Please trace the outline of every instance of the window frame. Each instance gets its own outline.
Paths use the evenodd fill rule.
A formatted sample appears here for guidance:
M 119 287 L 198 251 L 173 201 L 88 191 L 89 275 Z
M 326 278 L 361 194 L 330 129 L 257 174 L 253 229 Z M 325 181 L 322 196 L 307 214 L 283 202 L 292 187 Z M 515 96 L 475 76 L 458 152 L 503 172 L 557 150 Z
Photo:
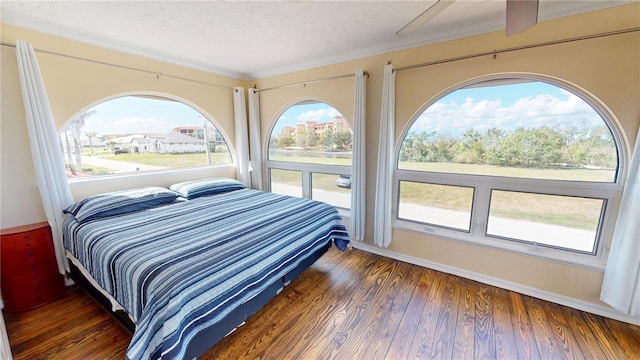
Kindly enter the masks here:
M 317 102 L 325 104 L 337 110 L 342 114 L 337 107 L 327 101 L 316 98 L 302 98 L 290 102 L 286 104 L 277 112 L 272 121 L 267 134 L 267 138 L 264 142 L 264 155 L 265 153 L 264 167 L 266 182 L 266 191 L 272 191 L 271 186 L 271 169 L 300 171 L 302 174 L 302 198 L 309 199 L 313 199 L 313 194 L 312 173 L 321 173 L 331 175 L 352 175 L 353 161 L 353 150 L 352 153 L 352 161 L 351 165 L 322 164 L 317 164 L 293 161 L 271 160 L 269 157 L 270 142 L 273 130 L 281 116 L 291 107 L 311 102 Z M 343 217 L 349 217 L 352 210 L 336 206 L 336 208 Z M 345 118 L 351 128 L 353 124 Z
M 493 248 L 522 255 L 552 260 L 596 270 L 604 270 L 623 189 L 623 181 L 626 177 L 627 150 L 628 144 L 620 129 L 619 123 L 605 105 L 586 91 L 561 80 L 541 75 L 508 73 L 482 76 L 455 85 L 439 93 L 424 104 L 410 119 L 401 133 L 394 150 L 393 194 L 392 215 L 393 227 L 485 247 Z M 407 135 L 413 125 L 423 112 L 443 97 L 462 88 L 477 86 L 487 82 L 494 82 L 498 84 L 515 80 L 545 82 L 571 92 L 591 106 L 601 117 L 604 123 L 611 131 L 618 158 L 618 168 L 613 182 L 595 182 L 568 180 L 556 180 L 453 173 L 400 169 L 399 165 L 400 151 Z M 583 198 L 604 199 L 595 241 L 594 252 L 588 253 L 510 239 L 487 234 L 492 190 L 511 191 L 547 195 L 572 196 Z M 474 188 L 471 217 L 470 232 L 465 232 L 430 224 L 405 220 L 398 217 L 400 202 L 399 190 L 401 181 L 411 181 L 421 183 L 470 187 Z
M 229 154 L 231 159 L 231 163 L 215 164 L 207 164 L 195 166 L 171 168 L 112 174 L 92 176 L 67 177 L 68 183 L 102 183 L 111 179 L 130 178 L 139 178 L 151 174 L 185 174 L 207 172 L 207 169 L 217 169 L 226 172 L 230 167 L 237 168 L 238 164 L 237 156 L 235 148 L 228 135 L 220 124 L 208 113 L 204 109 L 185 99 L 171 94 L 151 91 L 135 91 L 115 94 L 97 100 L 82 108 L 65 121 L 63 125 L 57 129 L 57 136 L 59 137 L 70 122 L 97 105 L 116 99 L 124 97 L 142 97 L 161 98 L 165 98 L 182 104 L 191 108 L 197 112 L 213 126 L 217 129 L 229 150 Z

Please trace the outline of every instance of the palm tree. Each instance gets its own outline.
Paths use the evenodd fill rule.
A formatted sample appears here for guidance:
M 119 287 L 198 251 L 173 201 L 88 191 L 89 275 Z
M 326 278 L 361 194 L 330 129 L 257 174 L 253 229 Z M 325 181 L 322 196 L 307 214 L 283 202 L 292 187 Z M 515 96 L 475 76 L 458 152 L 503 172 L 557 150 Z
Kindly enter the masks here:
M 92 139 L 96 137 L 97 133 L 92 131 L 88 132 L 86 132 L 84 133 L 87 138 L 88 138 L 90 147 L 90 152 L 93 156 L 93 152 Z
M 75 119 L 71 121 L 67 128 L 72 132 L 74 140 L 75 153 L 76 163 L 77 169 L 82 170 L 81 161 L 81 144 L 80 142 L 81 130 L 84 126 L 86 119 L 96 114 L 96 110 L 92 110 L 84 113 L 80 115 Z

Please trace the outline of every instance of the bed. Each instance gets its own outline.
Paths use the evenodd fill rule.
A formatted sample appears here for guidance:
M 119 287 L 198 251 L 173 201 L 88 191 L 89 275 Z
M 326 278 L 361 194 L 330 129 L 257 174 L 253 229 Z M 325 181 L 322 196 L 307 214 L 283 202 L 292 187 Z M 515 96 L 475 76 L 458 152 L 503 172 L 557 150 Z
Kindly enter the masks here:
M 82 200 L 64 211 L 69 214 L 64 223 L 63 236 L 65 248 L 74 268 L 101 291 L 111 302 L 112 308 L 124 310 L 135 330 L 126 354 L 128 359 L 174 359 L 193 358 L 202 354 L 266 303 L 286 285 L 333 245 L 343 251 L 349 244 L 348 234 L 337 210 L 325 203 L 248 189 L 233 179 L 208 179 L 177 184 L 168 189 L 152 187 L 99 195 Z

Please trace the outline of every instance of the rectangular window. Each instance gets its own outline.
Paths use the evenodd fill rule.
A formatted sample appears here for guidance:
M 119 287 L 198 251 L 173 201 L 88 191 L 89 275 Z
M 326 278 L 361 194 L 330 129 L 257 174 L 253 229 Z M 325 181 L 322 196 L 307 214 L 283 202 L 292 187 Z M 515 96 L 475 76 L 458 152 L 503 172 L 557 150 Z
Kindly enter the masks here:
M 351 175 L 341 175 L 321 173 L 312 173 L 312 199 L 324 202 L 339 208 L 350 209 L 351 199 Z
M 595 249 L 599 222 L 605 202 L 603 199 L 597 199 L 496 190 L 492 190 L 489 216 L 487 230 L 487 235 L 541 244 L 583 252 L 594 253 Z
M 470 232 L 471 213 L 473 201 L 474 188 L 470 187 L 430 184 L 407 181 L 400 181 L 398 215 L 399 219 L 408 220 Z
M 270 169 L 270 174 L 271 192 L 286 195 L 301 197 L 303 196 L 302 187 L 302 171 L 274 169 Z

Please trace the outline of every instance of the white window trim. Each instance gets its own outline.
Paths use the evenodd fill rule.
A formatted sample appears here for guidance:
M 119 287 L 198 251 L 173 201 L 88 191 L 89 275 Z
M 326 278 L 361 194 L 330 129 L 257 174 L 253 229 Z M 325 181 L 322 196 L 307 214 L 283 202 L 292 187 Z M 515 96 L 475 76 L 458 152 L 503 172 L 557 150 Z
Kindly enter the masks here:
M 302 174 L 302 197 L 308 199 L 312 199 L 312 187 L 311 174 L 316 173 L 342 175 L 351 175 L 352 165 L 316 164 L 298 162 L 281 161 L 271 160 L 266 160 L 265 165 L 268 179 L 267 183 L 269 187 L 267 191 L 271 191 L 271 169 L 296 171 L 300 171 Z M 349 217 L 351 212 L 350 209 L 336 207 L 342 216 Z
M 59 135 L 71 121 L 95 106 L 108 101 L 123 97 L 132 96 L 147 96 L 165 98 L 178 102 L 190 107 L 199 113 L 215 127 L 222 137 L 229 151 L 231 162 L 222 164 L 205 164 L 197 166 L 178 168 L 171 168 L 156 170 L 147 170 L 140 172 L 133 172 L 82 177 L 67 177 L 68 183 L 99 183 L 103 181 L 110 182 L 114 179 L 129 178 L 134 177 L 138 179 L 148 174 L 167 174 L 176 173 L 187 174 L 192 172 L 197 173 L 201 172 L 205 169 L 225 169 L 229 167 L 237 168 L 238 164 L 238 159 L 235 147 L 221 125 L 209 114 L 201 107 L 186 99 L 168 93 L 152 91 L 130 91 L 110 95 L 97 100 L 87 105 L 75 113 L 61 127 L 57 129 Z
M 622 192 L 622 186 L 617 183 L 593 183 L 578 181 L 527 179 L 494 176 L 439 173 L 410 170 L 396 170 L 394 177 L 394 189 L 393 226 L 397 228 L 493 248 L 585 267 L 602 271 L 606 262 L 606 255 L 612 234 L 613 226 L 612 213 L 618 208 Z M 540 245 L 536 246 L 530 244 L 507 240 L 485 235 L 489 214 L 489 199 L 491 190 L 505 190 L 550 195 L 573 196 L 584 198 L 605 198 L 604 217 L 601 222 L 600 236 L 595 255 L 563 250 Z M 432 184 L 471 187 L 475 189 L 471 221 L 470 232 L 466 232 L 398 218 L 399 194 L 399 181 L 408 181 Z
M 353 163 L 349 165 L 321 164 L 315 164 L 303 162 L 275 160 L 269 160 L 270 141 L 273 134 L 273 130 L 281 116 L 290 108 L 296 105 L 308 102 L 316 102 L 323 103 L 337 110 L 337 108 L 327 101 L 312 97 L 305 97 L 303 98 L 295 99 L 284 105 L 281 109 L 275 116 L 269 127 L 266 138 L 263 142 L 263 154 L 266 154 L 263 169 L 266 181 L 265 190 L 271 192 L 271 169 L 301 171 L 302 173 L 302 198 L 311 199 L 312 195 L 312 188 L 311 173 L 319 173 L 341 175 L 352 175 Z M 339 207 L 336 208 L 342 217 L 349 218 L 352 210 Z
M 393 183 L 393 202 L 392 207 L 393 227 L 474 245 L 492 248 L 527 256 L 545 259 L 598 271 L 604 270 L 622 194 L 628 156 L 628 142 L 618 122 L 607 107 L 592 95 L 583 89 L 555 78 L 534 74 L 512 73 L 503 73 L 478 77 L 453 86 L 439 93 L 422 107 L 407 124 L 398 141 L 394 150 L 395 164 Z M 483 82 L 519 78 L 531 81 L 543 81 L 568 90 L 581 98 L 595 109 L 612 132 L 618 155 L 618 169 L 614 183 L 539 179 L 478 175 L 444 173 L 398 169 L 399 153 L 406 135 L 419 116 L 442 97 L 459 89 Z M 597 233 L 595 255 L 512 241 L 485 235 L 489 212 L 490 193 L 492 189 L 543 194 L 605 199 Z M 474 187 L 474 201 L 472 207 L 470 232 L 465 232 L 398 218 L 399 196 L 399 183 L 403 180 L 432 184 Z

